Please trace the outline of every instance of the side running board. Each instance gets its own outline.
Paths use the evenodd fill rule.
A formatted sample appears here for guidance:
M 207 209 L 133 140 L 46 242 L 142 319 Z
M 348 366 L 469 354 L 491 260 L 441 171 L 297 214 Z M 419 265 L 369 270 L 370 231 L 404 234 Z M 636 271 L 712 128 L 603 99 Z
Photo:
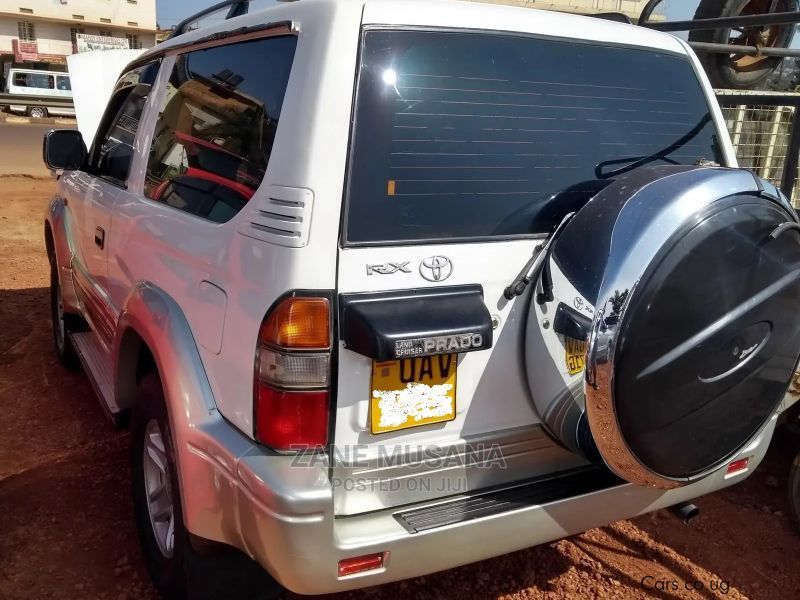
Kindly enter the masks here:
M 113 381 L 113 366 L 111 357 L 99 342 L 95 333 L 90 332 L 70 333 L 70 338 L 96 394 L 107 415 L 115 424 L 119 424 L 119 419 L 121 411 L 115 400 Z
M 626 483 L 606 469 L 599 467 L 586 467 L 534 480 L 522 485 L 483 493 L 423 508 L 404 511 L 393 514 L 396 519 L 409 533 L 414 534 L 444 526 L 451 525 L 531 506 L 545 504 L 559 500 L 605 489 Z

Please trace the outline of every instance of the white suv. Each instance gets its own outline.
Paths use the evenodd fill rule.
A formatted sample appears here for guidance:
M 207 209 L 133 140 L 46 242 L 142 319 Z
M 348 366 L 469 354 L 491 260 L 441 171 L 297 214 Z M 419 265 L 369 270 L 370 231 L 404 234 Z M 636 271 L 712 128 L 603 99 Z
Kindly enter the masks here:
M 72 130 L 47 134 L 44 160 L 60 173 L 59 190 L 46 215 L 45 236 L 51 263 L 55 347 L 64 364 L 82 362 L 110 416 L 121 423 L 131 413 L 135 502 L 143 546 L 153 578 L 164 594 L 186 595 L 193 587 L 184 565 L 211 541 L 234 546 L 256 559 L 283 586 L 300 593 L 334 592 L 422 575 L 541 543 L 687 500 L 740 481 L 756 467 L 766 450 L 800 351 L 798 220 L 776 188 L 738 169 L 720 109 L 691 49 L 676 37 L 602 19 L 475 3 L 378 0 L 301 0 L 248 14 L 235 2 L 230 20 L 184 33 L 141 55 L 120 77 L 93 143 Z

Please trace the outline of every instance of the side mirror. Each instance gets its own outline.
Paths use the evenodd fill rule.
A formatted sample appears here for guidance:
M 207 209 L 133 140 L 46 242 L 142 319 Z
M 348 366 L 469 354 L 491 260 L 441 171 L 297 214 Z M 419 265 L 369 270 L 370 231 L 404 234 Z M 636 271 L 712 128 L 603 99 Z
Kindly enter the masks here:
M 87 157 L 88 153 L 85 143 L 80 132 L 76 130 L 51 130 L 44 136 L 43 147 L 43 159 L 48 168 L 52 170 L 76 170 L 82 167 Z

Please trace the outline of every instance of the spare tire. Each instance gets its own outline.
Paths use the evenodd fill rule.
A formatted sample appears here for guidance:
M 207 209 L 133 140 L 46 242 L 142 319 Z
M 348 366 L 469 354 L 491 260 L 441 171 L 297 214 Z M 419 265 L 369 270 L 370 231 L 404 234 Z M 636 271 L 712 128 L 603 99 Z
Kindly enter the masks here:
M 526 350 L 529 381 L 535 405 L 550 431 L 568 447 L 605 464 L 620 477 L 637 484 L 667 489 L 690 483 L 717 470 L 750 441 L 771 418 L 782 399 L 797 364 L 800 348 L 800 226 L 791 205 L 774 187 L 744 170 L 694 167 L 653 167 L 626 174 L 599 193 L 574 216 L 555 243 L 545 268 L 554 293 L 538 294 L 531 304 Z M 585 373 L 575 351 L 585 342 Z
M 713 86 L 719 88 L 750 89 L 763 82 L 781 63 L 783 59 L 778 57 L 710 53 L 699 51 L 698 56 Z M 728 28 L 704 30 L 694 30 L 689 33 L 689 41 L 756 46 L 762 45 L 771 48 L 788 48 L 792 42 L 795 29 L 794 25 L 774 25 L 765 27 Z M 779 0 L 774 10 L 770 11 L 771 0 L 701 0 L 693 19 L 703 19 L 764 14 L 771 12 L 794 12 L 800 8 L 799 0 Z

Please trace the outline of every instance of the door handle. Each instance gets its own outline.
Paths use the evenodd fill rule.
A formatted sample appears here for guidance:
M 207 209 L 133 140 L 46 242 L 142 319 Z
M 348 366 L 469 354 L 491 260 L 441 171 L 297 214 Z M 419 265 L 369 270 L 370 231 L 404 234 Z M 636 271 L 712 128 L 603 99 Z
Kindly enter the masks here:
M 95 243 L 100 249 L 104 249 L 105 232 L 103 228 L 98 226 L 95 230 Z

